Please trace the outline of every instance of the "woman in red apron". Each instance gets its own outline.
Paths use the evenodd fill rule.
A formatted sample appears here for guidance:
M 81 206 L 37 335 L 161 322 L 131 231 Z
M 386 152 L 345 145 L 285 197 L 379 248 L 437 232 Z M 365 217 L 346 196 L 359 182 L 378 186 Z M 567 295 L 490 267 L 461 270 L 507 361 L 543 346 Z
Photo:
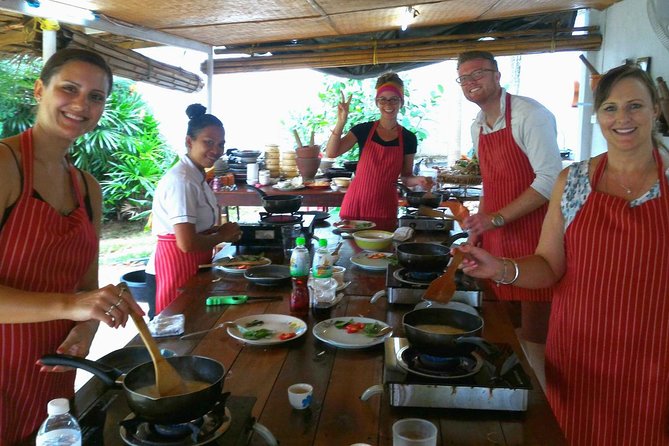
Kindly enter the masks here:
M 189 121 L 186 139 L 187 154 L 160 180 L 154 195 L 152 214 L 152 230 L 158 239 L 156 250 L 151 257 L 147 269 L 150 274 L 155 270 L 156 292 L 156 312 L 159 313 L 177 297 L 179 288 L 197 273 L 199 264 L 211 263 L 213 248 L 219 243 L 237 241 L 241 236 L 241 231 L 237 223 L 226 223 L 220 226 L 220 210 L 214 192 L 206 181 L 205 168 L 211 168 L 216 160 L 222 155 L 225 142 L 225 134 L 222 122 L 213 115 L 205 113 L 207 108 L 199 104 L 191 104 L 186 111 Z
M 547 340 L 546 361 L 547 397 L 570 444 L 575 446 L 601 444 L 632 445 L 669 445 L 669 270 L 669 168 L 669 152 L 653 137 L 653 128 L 659 112 L 658 97 L 652 80 L 646 72 L 634 66 L 623 66 L 611 70 L 602 77 L 596 91 L 595 104 L 599 124 L 608 146 L 607 153 L 573 165 L 561 174 L 552 197 L 536 255 L 517 260 L 497 259 L 476 248 L 464 248 L 470 257 L 463 270 L 472 275 L 516 283 L 520 287 L 533 288 L 556 284 Z
M 101 57 L 91 51 L 66 49 L 56 53 L 47 61 L 33 91 L 39 104 L 35 125 L 24 133 L 0 141 L 0 163 L 3 180 L 0 184 L 0 372 L 0 445 L 14 445 L 26 441 L 46 417 L 46 406 L 49 400 L 60 397 L 72 398 L 74 390 L 74 371 L 59 367 L 40 367 L 39 360 L 43 355 L 57 352 L 83 357 L 87 355 L 99 320 L 113 327 L 125 325 L 129 311 L 143 312 L 129 294 L 111 284 L 98 290 L 97 259 L 101 203 L 100 187 L 91 176 L 75 169 L 67 159 L 68 150 L 73 140 L 96 127 L 112 85 L 112 72 Z
M 396 73 L 386 73 L 378 79 L 376 85 L 376 103 L 381 115 L 380 120 L 356 125 L 342 138 L 342 133 L 348 117 L 350 98 L 346 101 L 342 95 L 342 100 L 338 106 L 338 119 L 327 145 L 326 152 L 328 157 L 334 158 L 348 151 L 358 142 L 360 149 L 360 157 L 354 177 L 348 189 L 341 207 L 340 218 L 373 221 L 377 228 L 392 231 L 397 228 L 397 209 L 398 205 L 397 182 L 399 176 L 406 186 L 427 185 L 424 177 L 413 176 L 413 162 L 417 147 L 417 139 L 415 135 L 398 124 L 397 115 L 403 104 L 403 82 Z

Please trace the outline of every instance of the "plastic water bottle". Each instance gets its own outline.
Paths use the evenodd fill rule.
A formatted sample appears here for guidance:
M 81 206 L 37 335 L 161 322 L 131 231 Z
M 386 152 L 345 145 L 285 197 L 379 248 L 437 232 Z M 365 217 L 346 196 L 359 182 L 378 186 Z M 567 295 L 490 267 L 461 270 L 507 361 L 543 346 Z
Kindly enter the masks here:
M 290 258 L 290 272 L 292 280 L 292 290 L 289 303 L 291 313 L 300 316 L 307 316 L 309 307 L 309 293 L 308 286 L 310 257 L 309 252 L 305 246 L 306 241 L 304 237 L 298 237 L 296 240 L 296 247 L 294 248 Z
M 59 398 L 50 401 L 47 406 L 48 417 L 39 428 L 36 439 L 36 446 L 81 446 L 82 443 L 80 426 L 77 421 L 69 412 L 70 409 L 68 400 L 64 398 Z
M 327 240 L 319 239 L 319 247 L 315 253 L 312 268 L 311 299 L 312 314 L 318 319 L 328 318 L 335 301 L 337 284 L 336 280 L 332 277 L 333 273 L 333 266 L 332 257 L 327 248 Z

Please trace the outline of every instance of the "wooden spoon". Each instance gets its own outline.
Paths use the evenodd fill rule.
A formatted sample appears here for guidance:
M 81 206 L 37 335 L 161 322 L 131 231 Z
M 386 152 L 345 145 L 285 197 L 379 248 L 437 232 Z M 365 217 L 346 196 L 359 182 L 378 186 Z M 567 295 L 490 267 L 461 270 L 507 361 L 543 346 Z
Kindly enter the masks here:
M 458 268 L 464 257 L 464 253 L 460 250 L 456 249 L 450 264 L 445 273 L 430 283 L 423 297 L 428 300 L 433 300 L 442 303 L 448 303 L 451 299 L 456 289 L 455 275 Z
M 298 148 L 302 148 L 303 146 L 301 140 L 297 131 L 298 130 L 293 130 L 293 134 Z
M 441 218 L 446 218 L 446 215 L 441 211 L 436 210 L 425 205 L 420 205 L 418 211 L 418 215 L 425 216 Z
M 149 352 L 154 364 L 156 387 L 160 397 L 178 395 L 187 393 L 187 388 L 182 378 L 174 367 L 163 357 L 144 320 L 141 316 L 133 311 L 130 315 L 138 329 L 140 335 Z
M 426 177 L 426 187 L 427 191 L 426 192 L 423 196 L 422 198 L 428 199 L 432 199 L 434 196 L 432 192 L 433 182 L 433 181 L 432 177 Z

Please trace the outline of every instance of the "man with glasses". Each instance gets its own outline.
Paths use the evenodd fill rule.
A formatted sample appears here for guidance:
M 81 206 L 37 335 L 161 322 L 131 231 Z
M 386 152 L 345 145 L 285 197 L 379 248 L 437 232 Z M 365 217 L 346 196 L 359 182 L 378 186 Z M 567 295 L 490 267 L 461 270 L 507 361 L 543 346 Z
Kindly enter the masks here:
M 561 160 L 556 139 L 557 135 L 554 115 L 538 102 L 530 98 L 509 94 L 500 84 L 501 75 L 496 61 L 491 53 L 482 51 L 468 51 L 460 54 L 458 60 L 458 81 L 466 99 L 478 105 L 481 109 L 471 127 L 473 145 L 479 159 L 483 184 L 483 192 L 478 212 L 465 221 L 466 230 L 470 233 L 470 242 L 474 244 L 481 242 L 484 248 L 495 255 L 513 258 L 533 254 L 537 245 L 552 188 L 561 169 Z M 514 279 L 511 267 L 509 273 L 492 287 L 498 299 L 506 301 L 520 301 L 520 325 L 519 338 L 531 364 L 543 384 L 543 352 L 550 309 L 551 291 L 547 289 L 525 290 L 508 286 Z M 513 309 L 518 308 L 516 303 L 508 306 Z

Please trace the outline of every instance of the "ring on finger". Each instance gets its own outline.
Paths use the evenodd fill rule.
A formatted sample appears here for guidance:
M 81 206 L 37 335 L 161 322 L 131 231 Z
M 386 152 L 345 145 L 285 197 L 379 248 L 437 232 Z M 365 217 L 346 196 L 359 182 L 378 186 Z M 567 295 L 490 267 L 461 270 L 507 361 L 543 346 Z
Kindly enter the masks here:
M 123 302 L 123 300 L 120 296 L 118 300 L 113 306 L 115 307 L 119 307 Z
M 115 305 L 111 305 L 107 311 L 106 313 L 109 314 L 115 309 L 113 308 L 117 308 L 116 307 Z

